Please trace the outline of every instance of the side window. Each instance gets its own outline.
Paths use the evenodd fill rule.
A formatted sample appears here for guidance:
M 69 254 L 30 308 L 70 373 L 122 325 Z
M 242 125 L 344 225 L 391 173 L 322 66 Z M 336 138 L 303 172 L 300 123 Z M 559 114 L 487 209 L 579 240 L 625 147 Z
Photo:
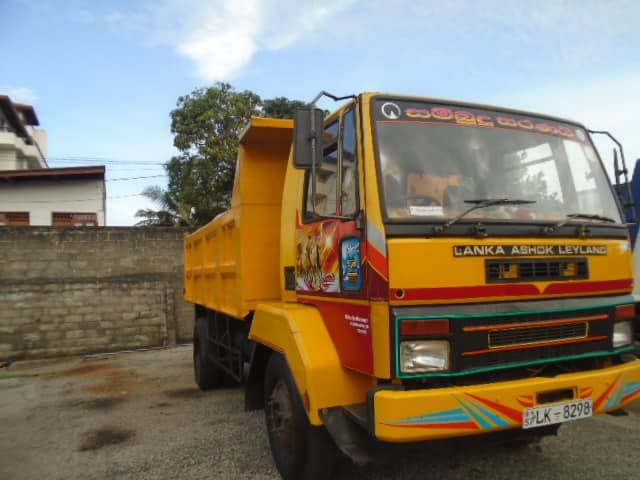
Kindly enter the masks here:
M 341 200 L 341 216 L 353 216 L 356 214 L 357 202 L 357 186 L 358 182 L 357 175 L 357 158 L 356 123 L 354 109 L 350 109 L 343 117 L 342 150 L 342 177 Z
M 323 142 L 323 159 L 322 164 L 316 171 L 316 177 L 315 206 L 315 212 L 319 215 L 337 215 L 337 207 L 336 202 L 337 198 L 338 170 L 338 140 L 339 124 L 337 120 L 324 127 Z M 306 211 L 309 216 L 313 212 L 312 203 L 312 190 L 310 182 L 311 175 L 306 175 L 307 191 L 307 198 Z
M 312 204 L 311 179 L 310 171 L 305 177 L 306 195 L 305 218 L 311 217 L 315 207 L 315 212 L 321 216 L 332 216 L 339 215 L 349 217 L 355 216 L 357 212 L 358 185 L 357 164 L 357 139 L 355 110 L 352 108 L 343 115 L 341 122 L 336 120 L 325 126 L 323 136 L 323 156 L 322 165 L 316 170 L 315 205 Z

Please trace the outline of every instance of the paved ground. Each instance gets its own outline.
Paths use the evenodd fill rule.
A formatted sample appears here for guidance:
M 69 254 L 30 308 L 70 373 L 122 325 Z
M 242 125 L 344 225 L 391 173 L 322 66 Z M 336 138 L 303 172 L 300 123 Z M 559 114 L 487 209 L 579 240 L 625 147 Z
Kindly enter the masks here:
M 237 388 L 201 393 L 195 388 L 192 375 L 190 346 L 170 349 L 91 358 L 19 363 L 0 371 L 0 479 L 205 479 L 278 479 L 272 462 L 261 412 L 244 413 L 242 390 Z M 465 449 L 424 447 L 402 451 L 394 462 L 383 466 L 359 468 L 344 462 L 336 474 L 336 479 L 493 479 L 535 478 L 554 479 L 640 478 L 640 405 L 639 401 L 625 417 L 604 416 L 565 425 L 557 437 L 545 439 L 538 448 L 530 447 L 516 451 L 478 441 Z

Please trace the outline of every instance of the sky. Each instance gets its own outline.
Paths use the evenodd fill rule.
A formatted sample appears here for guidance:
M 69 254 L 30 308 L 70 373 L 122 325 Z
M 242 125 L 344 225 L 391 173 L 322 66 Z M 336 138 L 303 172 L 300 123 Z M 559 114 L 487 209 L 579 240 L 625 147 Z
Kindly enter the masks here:
M 578 120 L 591 129 L 611 131 L 623 144 L 629 165 L 640 157 L 640 35 L 636 24 L 640 16 L 640 2 L 624 0 L 446 1 L 358 0 L 153 0 L 94 1 L 88 0 L 0 0 L 2 60 L 0 67 L 0 94 L 9 94 L 14 101 L 33 104 L 42 126 L 48 133 L 48 165 L 55 167 L 102 164 L 107 166 L 107 225 L 133 225 L 137 209 L 155 207 L 139 193 L 149 185 L 167 186 L 162 165 L 175 154 L 170 129 L 170 114 L 179 96 L 220 81 L 230 82 L 237 90 L 251 89 L 265 99 L 280 96 L 309 101 L 322 89 L 340 95 L 371 91 L 391 92 L 472 101 L 557 115 Z M 596 142 L 605 162 L 610 162 L 612 145 L 605 141 Z M 322 108 L 333 109 L 331 103 L 322 103 Z

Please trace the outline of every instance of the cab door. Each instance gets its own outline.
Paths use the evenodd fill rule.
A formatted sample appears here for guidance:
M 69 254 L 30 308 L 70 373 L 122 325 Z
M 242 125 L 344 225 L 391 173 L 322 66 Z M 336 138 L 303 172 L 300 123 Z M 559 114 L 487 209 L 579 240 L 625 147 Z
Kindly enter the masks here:
M 296 290 L 299 301 L 315 305 L 320 311 L 342 362 L 345 367 L 367 373 L 373 373 L 373 363 L 369 301 L 366 297 L 364 267 L 364 229 L 359 228 L 360 205 L 365 204 L 360 194 L 359 181 L 362 161 L 359 157 L 356 104 L 352 104 L 325 122 L 323 138 L 323 158 L 315 173 L 315 193 L 311 183 L 314 178 L 309 171 L 305 176 L 304 203 L 303 214 L 296 230 Z

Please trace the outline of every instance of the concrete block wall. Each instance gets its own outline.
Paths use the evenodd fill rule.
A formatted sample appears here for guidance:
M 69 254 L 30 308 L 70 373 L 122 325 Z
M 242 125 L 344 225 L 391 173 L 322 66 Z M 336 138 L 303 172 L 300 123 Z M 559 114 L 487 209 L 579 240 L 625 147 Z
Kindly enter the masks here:
M 101 352 L 179 343 L 190 340 L 193 321 L 193 306 L 183 301 L 183 237 L 186 230 L 170 228 L 102 227 L 93 228 L 0 227 L 0 358 L 30 358 Z

